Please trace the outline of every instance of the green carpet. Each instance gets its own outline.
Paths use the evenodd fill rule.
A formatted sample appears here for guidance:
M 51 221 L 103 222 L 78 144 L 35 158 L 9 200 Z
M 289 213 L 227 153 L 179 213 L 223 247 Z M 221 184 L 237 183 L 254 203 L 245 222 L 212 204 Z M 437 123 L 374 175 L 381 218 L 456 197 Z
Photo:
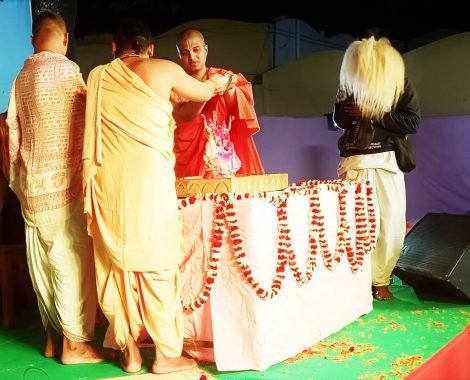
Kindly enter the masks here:
M 395 285 L 391 287 L 396 299 L 386 302 L 374 301 L 374 310 L 328 338 L 295 357 L 271 367 L 265 371 L 218 372 L 214 365 L 202 367 L 216 379 L 232 380 L 251 379 L 273 380 L 280 379 L 312 380 L 343 379 L 400 379 L 422 364 L 470 324 L 470 305 L 456 304 L 419 300 L 410 287 Z M 126 374 L 114 363 L 69 366 L 62 365 L 56 361 L 42 357 L 44 334 L 36 311 L 28 314 L 16 322 L 17 327 L 9 330 L 0 329 L 0 380 L 86 380 L 125 376 Z M 144 354 L 144 368 L 140 373 L 146 373 L 153 360 L 153 349 L 145 349 Z M 96 343 L 101 342 L 103 331 L 97 331 Z

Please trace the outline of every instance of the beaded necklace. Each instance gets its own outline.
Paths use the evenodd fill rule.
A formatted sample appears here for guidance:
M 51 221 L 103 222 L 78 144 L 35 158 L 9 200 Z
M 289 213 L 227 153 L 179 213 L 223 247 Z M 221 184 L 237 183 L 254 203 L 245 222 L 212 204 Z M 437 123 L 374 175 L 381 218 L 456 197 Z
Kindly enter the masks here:
M 134 53 L 128 53 L 130 54 L 125 54 L 120 56 L 120 57 L 117 58 L 122 59 L 130 57 L 141 57 L 142 59 L 142 56 L 138 54 Z

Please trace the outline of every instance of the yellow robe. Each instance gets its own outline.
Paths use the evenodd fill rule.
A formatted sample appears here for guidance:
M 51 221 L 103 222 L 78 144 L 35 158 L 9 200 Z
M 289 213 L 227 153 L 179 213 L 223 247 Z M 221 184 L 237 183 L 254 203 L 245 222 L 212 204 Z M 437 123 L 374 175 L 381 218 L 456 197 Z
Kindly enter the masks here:
M 88 218 L 88 231 L 94 242 L 98 297 L 102 310 L 110 323 L 103 346 L 123 349 L 127 346 L 129 332 L 136 341 L 141 341 L 150 335 L 156 346 L 164 355 L 176 357 L 181 354 L 183 338 L 182 306 L 180 298 L 179 265 L 184 253 L 181 218 L 178 211 L 175 184 L 173 144 L 174 123 L 171 104 L 157 95 L 133 72 L 125 66 L 119 58 L 109 64 L 95 68 L 88 77 L 88 89 L 84 154 L 85 208 Z
M 173 144 L 174 124 L 171 104 L 157 95 L 133 72 L 124 65 L 121 60 L 117 59 L 109 64 L 97 67 L 90 73 L 87 84 L 88 90 L 84 155 L 85 209 L 88 215 L 88 231 L 93 238 L 98 237 L 104 240 L 104 246 L 114 265 L 125 271 L 151 271 L 173 268 L 178 265 L 184 255 L 181 221 L 177 205 L 175 184 Z

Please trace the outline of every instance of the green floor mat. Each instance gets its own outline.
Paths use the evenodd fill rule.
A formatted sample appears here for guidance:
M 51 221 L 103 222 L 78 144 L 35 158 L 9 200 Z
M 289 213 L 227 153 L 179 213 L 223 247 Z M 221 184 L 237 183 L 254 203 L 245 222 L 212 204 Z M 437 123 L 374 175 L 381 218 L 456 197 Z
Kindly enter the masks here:
M 391 289 L 395 297 L 392 301 L 374 301 L 374 308 L 372 312 L 355 321 L 341 330 L 294 357 L 271 367 L 265 371 L 217 372 L 215 365 L 200 366 L 215 378 L 228 380 L 257 379 L 271 380 L 282 379 L 311 380 L 348 379 L 400 379 L 422 364 L 470 324 L 470 305 L 466 305 L 425 301 L 418 299 L 412 288 L 407 286 L 393 285 Z M 0 329 L 0 380 L 84 380 L 127 376 L 116 363 L 65 366 L 56 361 L 42 357 L 44 334 L 36 311 L 16 322 L 17 327 L 9 330 Z M 141 373 L 147 373 L 153 361 L 153 349 L 145 349 L 143 353 L 144 357 L 144 365 Z M 102 341 L 103 329 L 97 329 L 96 345 Z

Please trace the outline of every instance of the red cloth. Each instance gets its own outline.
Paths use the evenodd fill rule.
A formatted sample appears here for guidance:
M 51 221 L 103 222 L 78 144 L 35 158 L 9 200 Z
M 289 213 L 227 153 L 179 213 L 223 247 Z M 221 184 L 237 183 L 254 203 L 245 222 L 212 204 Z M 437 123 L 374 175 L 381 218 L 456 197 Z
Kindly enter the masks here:
M 235 85 L 236 100 L 229 110 L 224 95 L 216 95 L 206 103 L 202 111 L 208 120 L 213 118 L 213 111 L 217 112 L 217 119 L 220 123 L 223 119 L 228 123 L 228 116 L 234 116 L 230 133 L 235 150 L 242 164 L 237 174 L 263 174 L 264 170 L 252 137 L 260 128 L 254 108 L 252 85 L 242 74 L 237 74 L 238 79 Z M 198 115 L 190 122 L 178 122 L 175 132 L 175 140 L 174 151 L 176 158 L 175 172 L 177 177 L 200 176 L 204 174 L 204 162 L 203 158 L 205 149 L 206 140 L 202 116 Z M 224 74 L 230 71 L 218 68 L 207 68 L 206 76 L 216 73 Z

